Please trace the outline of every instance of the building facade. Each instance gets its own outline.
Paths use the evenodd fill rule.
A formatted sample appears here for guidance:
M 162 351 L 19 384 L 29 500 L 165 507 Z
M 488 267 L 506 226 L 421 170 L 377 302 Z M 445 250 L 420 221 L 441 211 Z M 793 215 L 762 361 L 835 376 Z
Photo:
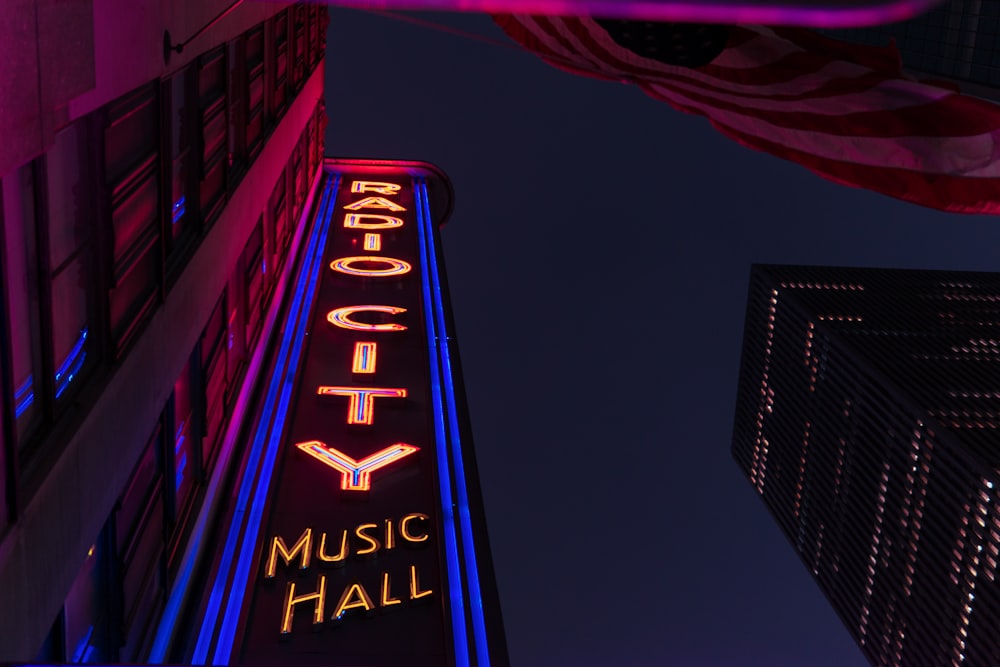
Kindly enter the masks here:
M 0 345 L 0 660 L 141 662 L 147 658 L 167 602 L 184 574 L 179 568 L 196 524 L 212 508 L 212 493 L 236 458 L 230 455 L 284 297 L 324 152 L 323 70 L 327 13 L 315 4 L 245 3 L 228 12 L 230 0 L 182 3 L 165 0 L 56 3 L 28 0 L 6 7 L 0 33 L 5 65 L 0 81 L 0 124 L 6 137 L 0 150 L 0 228 L 3 234 Z
M 751 276 L 732 447 L 733 456 L 872 665 L 1000 665 L 1000 588 L 996 581 L 1000 544 L 1000 448 L 1000 274 L 785 266 L 754 266 Z
M 832 36 L 849 41 L 876 46 L 887 46 L 893 39 L 899 50 L 904 68 L 916 77 L 948 81 L 960 87 L 963 93 L 1000 101 L 1000 5 L 989 0 L 946 0 L 937 6 L 908 21 L 865 28 L 857 28 L 827 31 Z

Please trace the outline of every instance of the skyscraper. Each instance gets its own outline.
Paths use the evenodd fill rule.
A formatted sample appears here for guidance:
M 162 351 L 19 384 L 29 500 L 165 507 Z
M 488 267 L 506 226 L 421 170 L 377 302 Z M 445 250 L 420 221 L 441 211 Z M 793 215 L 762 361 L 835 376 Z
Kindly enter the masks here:
M 947 0 L 941 4 L 908 21 L 865 28 L 856 28 L 827 31 L 831 36 L 848 41 L 876 46 L 886 46 L 894 39 L 899 50 L 904 69 L 920 79 L 929 78 L 949 81 L 959 86 L 963 93 L 1000 101 L 1000 5 L 995 2 L 976 0 Z
M 1000 274 L 789 266 L 754 266 L 751 276 L 734 427 L 732 454 L 872 665 L 1000 665 L 1000 587 L 995 580 L 1000 546 L 1000 371 Z

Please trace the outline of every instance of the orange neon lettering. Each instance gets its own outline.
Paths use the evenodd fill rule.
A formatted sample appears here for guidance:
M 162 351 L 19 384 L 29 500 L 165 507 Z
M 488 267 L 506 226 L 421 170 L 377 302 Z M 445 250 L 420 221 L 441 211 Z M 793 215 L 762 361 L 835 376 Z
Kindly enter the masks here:
M 395 538 L 391 519 L 386 519 L 385 546 L 385 550 L 392 550 L 395 546 Z
M 429 521 L 429 517 L 425 514 L 419 513 L 415 513 L 404 516 L 400 521 L 399 526 L 400 534 L 404 540 L 414 543 L 420 543 L 428 540 L 428 535 L 426 532 L 422 534 L 414 534 L 409 531 L 408 526 L 409 522 L 416 520 L 424 520 Z
M 381 544 L 378 539 L 371 536 L 364 531 L 378 528 L 379 525 L 372 523 L 358 525 L 355 529 L 355 533 L 357 537 L 366 542 L 368 546 L 355 552 L 358 555 L 367 555 L 375 553 L 381 548 Z
M 371 425 L 373 421 L 374 401 L 375 397 L 387 397 L 404 398 L 408 395 L 406 388 L 382 388 L 360 387 L 330 386 L 319 386 L 316 393 L 320 395 L 345 396 L 349 397 L 347 424 L 356 424 Z
M 395 212 L 407 211 L 406 208 L 394 202 L 381 197 L 368 197 L 366 198 L 345 206 L 346 210 L 356 211 L 364 209 L 386 209 Z
M 376 368 L 376 362 L 377 344 L 373 342 L 356 342 L 355 344 L 352 365 L 352 372 L 357 373 L 370 374 L 375 372 Z
M 412 266 L 407 262 L 395 258 L 378 256 L 353 256 L 339 258 L 330 263 L 330 269 L 349 275 L 368 277 L 388 277 L 406 274 L 412 270 Z M 358 263 L 388 265 L 388 268 L 359 268 L 354 265 Z
M 295 582 L 289 582 L 286 589 L 286 593 L 284 601 L 281 628 L 281 635 L 288 635 L 292 629 L 293 612 L 295 605 L 314 600 L 313 625 L 322 624 L 325 603 L 326 587 L 326 577 L 320 574 L 319 581 L 319 589 L 314 593 L 310 593 L 295 597 Z
M 419 448 L 400 442 L 392 445 L 361 460 L 356 460 L 340 451 L 330 447 L 319 441 L 310 441 L 295 444 L 299 449 L 341 473 L 341 489 L 347 491 L 368 491 L 371 487 L 371 473 L 385 467 L 419 450 Z
M 381 590 L 381 606 L 386 607 L 397 604 L 402 604 L 400 599 L 391 597 L 390 588 L 391 585 L 389 572 L 385 571 L 383 574 Z
M 419 576 L 415 565 L 410 565 L 410 578 L 409 582 L 410 588 L 410 600 L 416 600 L 430 595 L 434 592 L 431 589 L 420 591 Z
M 398 194 L 402 186 L 397 184 L 384 182 L 366 181 L 352 181 L 351 193 L 367 193 L 371 192 L 389 196 Z
M 291 561 L 297 556 L 301 554 L 301 562 L 299 569 L 307 569 L 310 563 L 312 528 L 307 528 L 290 550 L 280 535 L 273 538 L 264 576 L 268 579 L 275 577 L 277 565 L 277 558 L 280 554 L 286 565 L 291 565 Z
M 347 329 L 357 331 L 379 332 L 398 331 L 406 330 L 407 326 L 394 323 L 366 324 L 352 319 L 352 315 L 359 312 L 373 312 L 393 315 L 406 312 L 406 308 L 378 305 L 360 305 L 356 306 L 347 306 L 330 311 L 327 315 L 327 320 L 336 326 Z
M 342 563 L 348 554 L 348 531 L 343 529 L 341 538 L 340 549 L 336 556 L 331 556 L 326 553 L 326 543 L 327 535 L 324 531 L 321 535 L 320 541 L 317 550 L 317 556 L 320 561 L 324 563 Z
M 405 223 L 402 219 L 392 216 L 377 214 L 345 214 L 344 228 L 369 229 L 383 229 L 401 227 Z M 363 222 L 363 219 L 372 219 L 382 221 L 373 223 L 367 222 Z
M 364 587 L 358 581 L 344 590 L 331 619 L 337 620 L 341 619 L 346 611 L 350 609 L 359 608 L 363 609 L 367 612 L 374 610 L 374 605 L 370 597 Z
M 381 250 L 381 234 L 375 233 L 366 233 L 364 236 L 364 241 L 363 246 L 364 250 L 377 252 Z

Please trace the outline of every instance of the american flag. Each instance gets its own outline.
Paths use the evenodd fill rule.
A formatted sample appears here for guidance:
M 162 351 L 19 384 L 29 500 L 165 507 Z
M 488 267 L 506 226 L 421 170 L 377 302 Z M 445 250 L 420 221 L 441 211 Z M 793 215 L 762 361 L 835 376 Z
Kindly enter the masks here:
M 505 15 L 493 18 L 509 36 L 553 66 L 577 74 L 636 84 L 647 94 L 680 111 L 705 116 L 717 130 L 744 146 L 795 162 L 832 181 L 877 192 L 920 205 L 950 212 L 1000 214 L 1000 106 L 959 93 L 946 84 L 918 81 L 903 72 L 896 46 L 876 47 L 847 44 L 803 28 L 732 26 L 724 49 L 711 63 L 694 69 L 664 64 L 620 46 L 598 22 L 588 18 Z

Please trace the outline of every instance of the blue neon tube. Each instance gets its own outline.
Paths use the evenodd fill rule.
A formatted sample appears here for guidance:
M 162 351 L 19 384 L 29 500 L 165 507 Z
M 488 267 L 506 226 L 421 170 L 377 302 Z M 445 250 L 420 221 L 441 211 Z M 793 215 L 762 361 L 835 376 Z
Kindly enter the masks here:
M 449 586 L 449 600 L 454 639 L 456 664 L 463 667 L 469 665 L 468 642 L 465 623 L 464 604 L 454 516 L 446 431 L 443 412 L 444 408 L 440 375 L 435 345 L 438 336 L 433 309 L 430 266 L 434 260 L 430 254 L 430 243 L 426 236 L 424 221 L 424 210 L 420 203 L 422 181 L 416 179 L 414 190 L 417 201 L 418 237 L 420 241 L 421 273 L 425 325 L 427 330 L 428 358 L 430 370 L 438 471 L 441 493 L 446 562 Z
M 429 264 L 435 303 L 435 313 L 439 333 L 437 346 L 441 357 L 450 434 L 450 444 L 455 470 L 460 527 L 462 532 L 463 552 L 466 568 L 466 578 L 469 588 L 473 627 L 478 665 L 489 666 L 489 656 L 475 548 L 473 537 L 459 426 L 457 416 L 457 403 L 455 395 L 453 374 L 450 357 L 450 342 L 444 316 L 444 306 L 437 264 L 437 258 L 426 184 L 422 179 L 418 184 L 419 197 L 418 204 L 432 260 Z

